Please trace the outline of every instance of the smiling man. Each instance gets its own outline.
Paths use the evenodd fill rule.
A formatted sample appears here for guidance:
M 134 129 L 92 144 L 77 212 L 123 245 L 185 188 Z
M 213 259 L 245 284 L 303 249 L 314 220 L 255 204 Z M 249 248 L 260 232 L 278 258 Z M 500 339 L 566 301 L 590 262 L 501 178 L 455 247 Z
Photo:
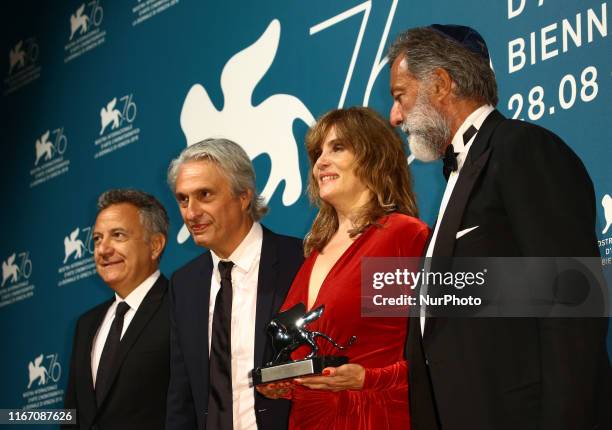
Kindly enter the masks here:
M 273 351 L 265 328 L 282 304 L 293 279 L 303 260 L 301 240 L 275 234 L 257 222 L 268 210 L 255 192 L 255 174 L 249 158 L 240 145 L 225 139 L 208 139 L 186 148 L 169 166 L 168 182 L 175 196 L 183 219 L 195 243 L 210 250 L 180 268 L 172 277 L 170 290 L 171 310 L 171 375 L 168 396 L 167 429 L 249 430 L 258 429 L 287 429 L 289 404 L 286 400 L 270 400 L 255 392 L 248 375 L 254 367 L 263 365 L 272 358 Z
M 98 198 L 98 212 L 93 232 L 94 254 L 97 272 L 105 283 L 115 292 L 113 299 L 97 306 L 79 318 L 75 333 L 65 407 L 77 410 L 77 429 L 164 429 L 166 397 L 169 378 L 169 352 L 168 281 L 159 271 L 159 262 L 167 240 L 168 217 L 163 205 L 152 196 L 141 191 L 128 189 L 117 189 L 105 192 Z

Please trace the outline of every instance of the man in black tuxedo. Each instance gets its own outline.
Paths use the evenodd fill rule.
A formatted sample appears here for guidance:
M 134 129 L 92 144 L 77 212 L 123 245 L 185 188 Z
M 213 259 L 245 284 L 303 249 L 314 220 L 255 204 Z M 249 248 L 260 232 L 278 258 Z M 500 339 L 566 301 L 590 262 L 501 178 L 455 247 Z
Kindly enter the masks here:
M 407 31 L 399 36 L 388 51 L 391 68 L 391 91 L 394 101 L 390 116 L 391 123 L 408 133 L 411 152 L 418 160 L 429 161 L 444 158 L 444 172 L 448 182 L 435 228 L 426 253 L 426 257 L 599 257 L 595 233 L 595 203 L 593 185 L 581 161 L 561 139 L 549 131 L 533 124 L 506 119 L 495 109 L 498 99 L 495 77 L 489 66 L 488 50 L 482 37 L 472 28 L 450 25 L 433 25 Z M 407 342 L 407 358 L 409 363 L 412 428 L 416 430 L 583 429 L 609 429 L 609 382 L 610 368 L 606 350 L 607 319 L 497 318 L 427 318 L 427 309 L 421 309 L 419 317 L 413 318 Z
M 169 377 L 169 337 L 168 280 L 159 272 L 159 262 L 166 243 L 169 217 L 160 202 L 152 196 L 138 190 L 118 189 L 105 192 L 98 198 L 98 210 L 93 235 L 96 268 L 101 278 L 115 293 L 113 299 L 97 306 L 80 317 L 76 325 L 67 391 L 65 401 L 65 408 L 77 410 L 77 425 L 68 428 L 111 430 L 124 429 L 164 429 L 166 398 Z
M 303 261 L 301 240 L 275 234 L 257 222 L 267 210 L 255 192 L 255 174 L 248 156 L 240 146 L 226 139 L 209 139 L 188 147 L 170 164 L 168 182 L 175 195 L 182 216 L 195 243 L 210 249 L 175 272 L 171 279 L 171 375 L 168 396 L 167 429 L 249 430 L 258 428 L 263 430 L 286 429 L 288 424 L 289 401 L 266 399 L 253 389 L 249 373 L 254 367 L 263 365 L 272 358 L 271 342 L 266 332 L 266 326 L 282 304 L 294 277 Z

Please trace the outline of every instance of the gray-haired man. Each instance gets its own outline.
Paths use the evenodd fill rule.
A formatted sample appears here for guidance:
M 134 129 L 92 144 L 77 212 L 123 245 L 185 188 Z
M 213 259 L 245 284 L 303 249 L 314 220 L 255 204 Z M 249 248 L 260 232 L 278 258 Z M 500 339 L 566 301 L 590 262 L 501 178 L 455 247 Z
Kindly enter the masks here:
M 255 391 L 249 380 L 249 370 L 270 360 L 272 352 L 265 326 L 282 304 L 291 283 L 303 260 L 301 240 L 272 233 L 258 222 L 266 210 L 255 190 L 254 170 L 246 153 L 238 144 L 225 139 L 208 139 L 186 148 L 169 166 L 168 181 L 175 196 L 183 219 L 195 243 L 210 249 L 174 273 L 171 280 L 171 375 L 168 396 L 167 429 L 206 429 L 210 430 L 245 429 L 286 429 L 288 422 L 289 402 L 266 399 Z
M 409 134 L 409 145 L 414 156 L 424 162 L 444 158 L 444 174 L 448 181 L 433 234 L 426 252 L 426 257 L 597 257 L 593 185 L 581 161 L 557 135 L 536 125 L 504 118 L 495 108 L 498 98 L 495 76 L 489 66 L 489 53 L 484 40 L 474 29 L 464 26 L 435 24 L 428 27 L 411 29 L 401 34 L 390 48 L 392 108 L 389 120 Z M 412 428 L 416 430 L 584 429 L 609 428 L 609 365 L 605 344 L 607 319 L 585 318 L 562 319 L 544 318 L 429 318 L 426 311 L 410 326 L 407 348 L 409 366 Z
M 75 332 L 68 386 L 64 407 L 77 410 L 77 429 L 164 429 L 166 397 L 169 378 L 169 329 L 167 279 L 159 272 L 159 262 L 166 243 L 169 217 L 160 202 L 152 196 L 141 191 L 128 189 L 117 189 L 105 192 L 98 198 L 98 212 L 93 232 L 94 254 L 97 272 L 102 279 L 115 293 L 113 299 L 97 306 L 79 318 Z

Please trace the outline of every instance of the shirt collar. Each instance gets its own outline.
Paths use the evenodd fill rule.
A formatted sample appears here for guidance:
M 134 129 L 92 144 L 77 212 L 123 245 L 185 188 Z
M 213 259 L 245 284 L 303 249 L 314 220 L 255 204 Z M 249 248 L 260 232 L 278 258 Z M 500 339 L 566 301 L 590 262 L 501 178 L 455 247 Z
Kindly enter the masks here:
M 494 106 L 486 104 L 479 107 L 468 116 L 461 125 L 455 134 L 451 142 L 453 146 L 454 152 L 460 154 L 468 152 L 472 142 L 473 142 L 477 133 L 470 140 L 466 145 L 463 140 L 463 135 L 470 126 L 474 126 L 478 131 L 487 117 L 494 109 Z
M 156 270 L 127 296 L 124 300 L 115 292 L 115 303 L 120 303 L 118 302 L 124 301 L 135 311 L 137 311 L 140 305 L 161 274 L 159 270 Z
M 238 246 L 226 260 L 232 261 L 237 269 L 245 273 L 247 273 L 256 262 L 261 253 L 261 248 L 263 237 L 263 230 L 260 223 L 254 222 L 249 232 Z M 222 259 L 211 250 L 211 254 L 214 266 L 215 276 L 218 276 L 218 264 Z

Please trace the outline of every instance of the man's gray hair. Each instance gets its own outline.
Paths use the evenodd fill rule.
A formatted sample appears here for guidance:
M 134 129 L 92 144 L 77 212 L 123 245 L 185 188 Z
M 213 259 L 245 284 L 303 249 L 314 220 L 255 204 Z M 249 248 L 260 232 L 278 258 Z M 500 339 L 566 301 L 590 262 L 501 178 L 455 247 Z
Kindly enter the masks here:
M 230 183 L 234 195 L 237 196 L 251 189 L 252 197 L 249 206 L 249 214 L 254 221 L 258 221 L 264 216 L 268 209 L 265 204 L 262 197 L 256 193 L 255 173 L 250 159 L 242 147 L 229 139 L 219 138 L 209 138 L 189 146 L 182 151 L 178 157 L 171 161 L 168 171 L 167 182 L 174 193 L 179 170 L 182 165 L 188 162 L 208 160 L 217 164 Z
M 139 212 L 141 222 L 149 238 L 151 234 L 161 233 L 167 240 L 169 224 L 169 220 L 166 209 L 154 196 L 139 190 L 133 189 L 112 189 L 102 193 L 98 198 L 97 203 L 98 214 L 105 209 L 113 205 L 125 203 L 131 204 L 137 208 Z
M 423 27 L 408 30 L 400 34 L 390 47 L 388 52 L 389 64 L 393 64 L 397 58 L 403 57 L 408 70 L 418 81 L 428 80 L 436 69 L 441 68 L 447 71 L 456 85 L 454 92 L 456 96 L 463 98 L 471 98 L 483 103 L 487 103 L 496 106 L 498 102 L 497 84 L 494 73 L 489 64 L 485 59 L 470 51 L 456 41 L 446 37 L 434 29 Z

